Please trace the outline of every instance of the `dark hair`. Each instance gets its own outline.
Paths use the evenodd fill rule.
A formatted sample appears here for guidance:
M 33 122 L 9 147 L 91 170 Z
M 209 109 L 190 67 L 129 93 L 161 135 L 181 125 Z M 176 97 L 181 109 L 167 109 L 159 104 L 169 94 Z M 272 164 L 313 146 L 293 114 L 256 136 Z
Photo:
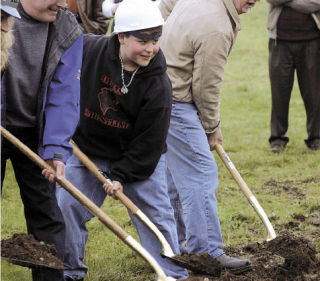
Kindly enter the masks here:
M 162 26 L 158 26 L 156 27 L 133 31 L 124 32 L 124 36 L 128 38 L 131 34 L 132 35 L 143 40 L 155 40 L 157 41 L 160 37 L 162 33 Z

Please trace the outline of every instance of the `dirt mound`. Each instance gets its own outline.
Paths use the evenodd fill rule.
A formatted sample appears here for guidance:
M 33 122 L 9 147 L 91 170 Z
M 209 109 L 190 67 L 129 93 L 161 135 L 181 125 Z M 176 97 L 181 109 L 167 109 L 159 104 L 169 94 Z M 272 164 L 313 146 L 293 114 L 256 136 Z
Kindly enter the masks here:
M 63 263 L 57 258 L 55 246 L 46 244 L 42 241 L 38 241 L 31 235 L 26 234 L 22 233 L 23 234 L 15 234 L 9 239 L 1 240 L 1 257 L 9 262 L 19 265 L 27 267 L 45 267 L 57 269 L 64 269 Z
M 222 269 L 220 276 L 205 275 L 197 274 L 193 272 L 190 273 L 190 278 L 185 280 L 230 281 L 246 281 L 250 280 L 255 281 L 320 281 L 320 261 L 316 257 L 317 253 L 311 242 L 301 237 L 296 237 L 287 232 L 283 232 L 280 236 L 268 242 L 251 244 L 244 246 L 230 247 L 226 249 L 227 253 L 233 256 L 244 257 L 249 257 L 252 263 L 252 268 L 251 270 L 240 275 L 235 275 L 224 269 Z M 201 260 L 201 263 L 205 263 L 205 260 Z M 210 269 L 214 272 L 214 267 Z

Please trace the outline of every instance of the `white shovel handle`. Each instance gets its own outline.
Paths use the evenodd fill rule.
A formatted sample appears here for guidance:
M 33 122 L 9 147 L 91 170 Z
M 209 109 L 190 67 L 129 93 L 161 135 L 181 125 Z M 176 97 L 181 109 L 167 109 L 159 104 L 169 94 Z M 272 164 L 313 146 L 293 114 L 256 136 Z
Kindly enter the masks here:
M 269 241 L 275 238 L 276 238 L 276 234 L 274 230 L 272 225 L 263 209 L 241 176 L 237 170 L 229 157 L 220 144 L 216 144 L 215 146 L 215 150 L 216 150 L 219 156 L 241 189 L 250 203 L 261 219 L 267 229 L 268 233 L 266 240 Z

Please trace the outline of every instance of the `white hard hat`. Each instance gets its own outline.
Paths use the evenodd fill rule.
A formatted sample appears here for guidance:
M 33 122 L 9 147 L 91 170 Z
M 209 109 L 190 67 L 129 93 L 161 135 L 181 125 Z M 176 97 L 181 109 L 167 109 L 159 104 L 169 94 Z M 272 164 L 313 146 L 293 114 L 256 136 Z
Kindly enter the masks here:
M 114 32 L 117 33 L 124 32 L 133 31 L 151 28 L 161 26 L 165 23 L 164 22 L 161 13 L 157 5 L 153 1 L 147 0 L 124 0 L 119 6 L 116 11 L 114 19 L 115 21 Z

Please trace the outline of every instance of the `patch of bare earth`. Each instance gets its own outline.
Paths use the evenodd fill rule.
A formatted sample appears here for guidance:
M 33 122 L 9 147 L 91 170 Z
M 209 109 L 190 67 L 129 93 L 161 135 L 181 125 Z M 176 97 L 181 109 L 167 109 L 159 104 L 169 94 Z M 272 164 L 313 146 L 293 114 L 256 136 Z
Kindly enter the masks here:
M 64 269 L 63 263 L 57 256 L 56 249 L 54 245 L 48 245 L 42 241 L 38 241 L 31 235 L 23 233 L 19 234 L 14 234 L 10 239 L 1 240 L 1 257 L 9 262 L 19 265 L 32 268 L 37 267 L 45 267 L 59 269 Z
M 220 274 L 215 276 L 208 274 L 198 274 L 194 272 L 190 272 L 190 278 L 186 279 L 192 281 L 214 281 L 218 280 L 223 281 L 246 281 L 250 280 L 255 281 L 320 281 L 320 260 L 316 258 L 317 253 L 310 241 L 302 237 L 297 237 L 287 232 L 283 232 L 280 236 L 268 242 L 258 243 L 242 246 L 230 247 L 226 249 L 227 253 L 233 256 L 244 257 L 250 258 L 252 265 L 251 270 L 239 275 L 235 275 L 225 269 L 221 269 L 219 263 L 217 266 L 218 270 L 211 268 L 212 271 L 217 272 L 220 270 Z M 208 259 L 203 260 L 199 257 L 204 264 Z
M 311 242 L 307 238 L 295 236 L 288 232 L 283 232 L 276 238 L 268 242 L 255 243 L 226 248 L 226 253 L 233 256 L 250 258 L 252 265 L 251 270 L 241 274 L 235 275 L 221 267 L 219 263 L 206 253 L 198 254 L 191 254 L 179 256 L 184 264 L 188 263 L 190 276 L 186 281 L 254 281 L 320 281 L 320 261 L 317 257 L 317 253 Z M 44 266 L 58 268 L 64 267 L 61 262 L 56 256 L 56 252 L 55 247 L 36 240 L 31 235 L 23 234 L 15 234 L 12 238 L 1 241 L 1 255 L 12 262 L 20 265 L 31 267 L 38 266 Z M 14 260 L 18 260 L 20 262 L 13 262 Z

